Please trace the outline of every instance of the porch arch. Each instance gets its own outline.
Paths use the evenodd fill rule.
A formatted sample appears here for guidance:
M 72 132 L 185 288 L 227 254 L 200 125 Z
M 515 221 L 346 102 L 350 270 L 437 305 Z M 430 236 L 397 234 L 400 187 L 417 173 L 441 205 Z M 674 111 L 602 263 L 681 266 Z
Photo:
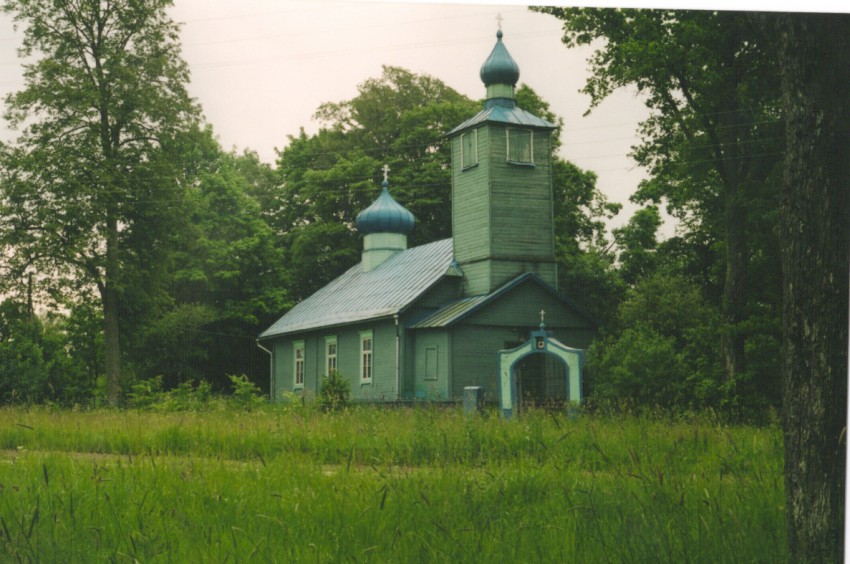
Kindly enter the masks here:
M 583 351 L 569 347 L 549 335 L 541 323 L 540 330 L 532 332 L 531 340 L 513 349 L 499 351 L 500 361 L 500 407 L 505 418 L 511 418 L 516 411 L 519 400 L 517 392 L 516 375 L 516 368 L 518 363 L 530 355 L 543 354 L 557 358 L 564 365 L 568 396 L 568 401 L 580 403 L 581 399 L 581 385 L 582 377 L 581 372 Z

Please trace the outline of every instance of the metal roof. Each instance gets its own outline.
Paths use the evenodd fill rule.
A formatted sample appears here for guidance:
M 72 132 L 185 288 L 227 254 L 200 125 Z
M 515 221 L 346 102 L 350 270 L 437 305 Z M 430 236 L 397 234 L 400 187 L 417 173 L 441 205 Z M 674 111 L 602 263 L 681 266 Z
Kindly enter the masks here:
M 497 105 L 492 105 L 483 110 L 448 133 L 448 137 L 484 123 L 503 123 L 511 125 L 549 129 L 557 129 L 556 125 L 529 112 L 518 107 L 508 107 Z
M 455 321 L 464 317 L 488 301 L 491 295 L 481 295 L 461 299 L 451 303 L 443 307 L 421 320 L 411 326 L 412 329 L 446 327 Z
M 549 292 L 556 298 L 593 323 L 598 325 L 595 319 L 582 308 L 550 286 L 534 273 L 525 273 L 518 276 L 501 287 L 488 294 L 464 298 L 455 301 L 448 304 L 412 325 L 411 329 L 438 328 L 447 327 L 459 321 L 500 297 L 521 284 L 527 281 L 535 282 Z
M 321 289 L 298 304 L 260 335 L 260 339 L 330 326 L 345 324 L 398 314 L 436 283 L 445 276 L 458 276 L 453 260 L 453 247 L 451 238 L 399 252 L 369 272 L 363 272 L 359 263 Z

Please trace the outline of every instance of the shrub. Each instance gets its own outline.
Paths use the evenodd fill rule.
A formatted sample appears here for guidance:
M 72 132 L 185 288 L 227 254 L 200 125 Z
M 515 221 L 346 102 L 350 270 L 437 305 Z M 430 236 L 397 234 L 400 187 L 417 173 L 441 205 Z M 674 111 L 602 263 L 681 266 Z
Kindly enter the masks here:
M 252 411 L 266 402 L 263 392 L 243 374 L 239 376 L 227 375 L 233 386 L 233 392 L 231 396 L 231 402 L 234 407 L 248 411 Z
M 322 410 L 327 412 L 332 411 L 339 411 L 347 408 L 351 405 L 350 396 L 350 384 L 338 371 L 334 370 L 322 381 L 318 402 Z
M 127 396 L 130 407 L 141 409 L 148 409 L 161 402 L 163 398 L 162 390 L 163 376 L 161 375 L 148 379 L 142 380 L 132 384 L 131 389 Z
M 163 394 L 163 400 L 159 407 L 166 411 L 200 411 L 207 409 L 212 396 L 211 383 L 201 380 L 195 388 L 191 381 L 186 381 L 180 384 L 168 392 Z

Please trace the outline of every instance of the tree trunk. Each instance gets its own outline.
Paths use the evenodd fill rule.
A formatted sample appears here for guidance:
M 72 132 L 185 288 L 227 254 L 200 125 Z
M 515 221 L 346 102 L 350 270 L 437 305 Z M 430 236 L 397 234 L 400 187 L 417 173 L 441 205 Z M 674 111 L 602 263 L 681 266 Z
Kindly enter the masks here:
M 785 444 L 786 524 L 790 560 L 794 562 L 839 562 L 843 560 L 847 385 L 848 308 L 848 265 L 850 261 L 850 116 L 846 99 L 850 90 L 850 17 L 843 15 L 795 15 L 776 16 L 783 104 L 786 115 L 786 149 L 781 224 L 781 248 L 783 299 L 783 428 Z
M 119 296 L 116 286 L 117 272 L 119 267 L 117 254 L 118 250 L 118 232 L 117 221 L 111 218 L 107 220 L 106 251 L 106 265 L 102 295 L 104 314 L 105 369 L 106 375 L 107 400 L 110 406 L 117 406 L 120 400 L 122 386 L 121 371 L 121 356 L 119 330 Z
M 724 284 L 723 313 L 726 327 L 721 340 L 725 381 L 730 387 L 730 395 L 734 398 L 736 381 L 746 369 L 745 351 L 746 335 L 742 327 L 747 318 L 747 293 L 749 262 L 749 248 L 747 236 L 747 209 L 742 200 L 741 188 L 737 167 L 729 167 L 731 174 L 724 187 L 725 208 L 724 213 L 726 249 L 726 268 Z M 737 145 L 733 141 L 730 146 Z
M 722 180 L 723 224 L 726 248 L 726 259 L 722 310 L 726 327 L 721 338 L 721 349 L 723 357 L 724 379 L 729 388 L 729 395 L 734 398 L 736 391 L 736 382 L 746 369 L 745 350 L 747 337 L 742 327 L 748 316 L 747 297 L 749 264 L 748 215 L 744 192 L 747 176 L 748 164 L 742 153 L 747 150 L 746 133 L 751 126 L 752 119 L 742 106 L 739 91 L 745 79 L 741 74 L 738 52 L 740 46 L 738 37 L 728 36 L 724 43 L 722 60 L 725 77 L 724 83 L 723 110 L 717 117 L 717 136 L 721 145 L 720 159 L 717 165 Z M 727 26 L 735 26 L 735 20 L 741 16 L 732 12 L 721 15 L 721 19 Z

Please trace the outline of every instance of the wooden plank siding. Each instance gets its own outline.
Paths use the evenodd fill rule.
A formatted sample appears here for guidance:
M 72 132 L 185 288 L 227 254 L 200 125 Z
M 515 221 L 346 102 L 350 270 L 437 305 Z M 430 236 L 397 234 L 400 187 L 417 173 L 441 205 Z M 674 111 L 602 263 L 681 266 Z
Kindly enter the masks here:
M 499 350 L 529 340 L 531 331 L 539 328 L 541 309 L 546 311 L 545 320 L 546 328 L 561 342 L 571 347 L 585 349 L 589 346 L 595 334 L 595 330 L 591 322 L 537 283 L 529 281 L 518 286 L 507 294 L 452 327 L 451 398 L 461 398 L 464 386 L 483 386 L 487 400 L 498 399 Z
M 450 367 L 451 349 L 449 343 L 449 333 L 444 330 L 422 330 L 416 332 L 415 343 L 414 383 L 413 398 L 419 400 L 442 401 L 452 399 L 449 385 L 450 379 Z
M 452 232 L 454 244 L 454 257 L 461 263 L 486 257 L 490 253 L 489 180 L 489 128 L 479 127 L 477 136 L 479 161 L 478 165 L 464 169 L 461 165 L 461 146 L 460 135 L 452 139 L 453 178 L 452 183 Z
M 475 295 L 488 293 L 523 272 L 534 272 L 555 288 L 558 280 L 555 259 L 550 153 L 551 147 L 551 132 L 543 130 L 533 130 L 534 166 L 520 165 L 507 162 L 507 125 L 490 123 L 478 128 L 479 166 L 463 169 L 459 166 L 461 155 L 460 136 L 453 138 L 453 235 L 455 259 L 459 262 L 466 278 L 465 295 Z M 490 264 L 497 259 L 501 264 Z
M 504 348 L 505 344 L 514 340 L 517 335 L 508 327 L 497 327 L 463 323 L 453 328 L 451 334 L 452 352 L 451 381 L 451 397 L 456 400 L 462 398 L 464 386 L 479 386 L 483 388 L 485 401 L 497 401 L 499 397 L 498 379 L 499 371 L 499 362 L 498 351 Z
M 337 369 L 350 383 L 353 401 L 390 401 L 396 399 L 396 327 L 393 319 L 382 319 L 368 323 L 326 328 L 320 331 L 297 334 L 295 338 L 286 336 L 274 339 L 272 346 L 274 353 L 274 379 L 275 399 L 280 400 L 285 392 L 295 391 L 309 400 L 319 394 L 322 379 L 326 374 L 326 337 L 337 337 Z M 373 354 L 372 359 L 373 375 L 371 384 L 362 384 L 360 380 L 360 367 L 361 357 L 360 344 L 361 332 L 370 330 L 373 335 Z M 294 390 L 294 345 L 295 341 L 304 341 L 305 349 L 304 385 L 302 390 Z M 402 357 L 404 338 L 400 325 L 399 354 L 400 367 L 405 362 Z

